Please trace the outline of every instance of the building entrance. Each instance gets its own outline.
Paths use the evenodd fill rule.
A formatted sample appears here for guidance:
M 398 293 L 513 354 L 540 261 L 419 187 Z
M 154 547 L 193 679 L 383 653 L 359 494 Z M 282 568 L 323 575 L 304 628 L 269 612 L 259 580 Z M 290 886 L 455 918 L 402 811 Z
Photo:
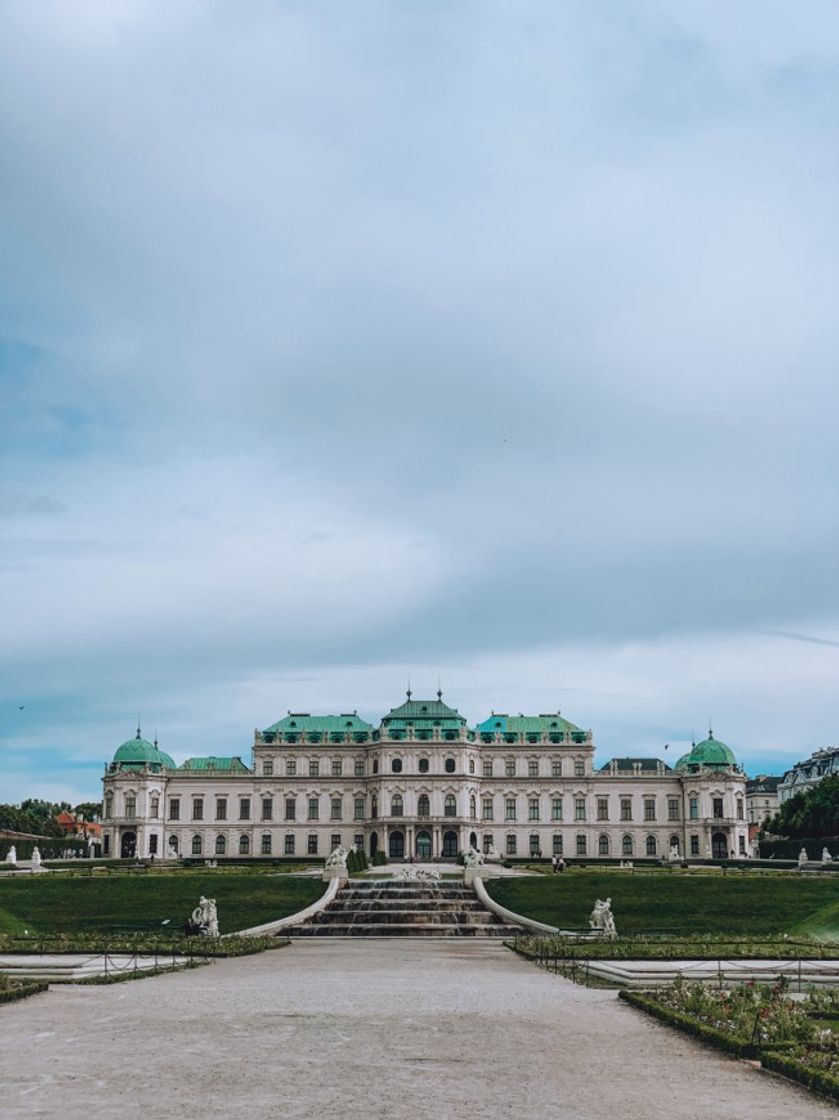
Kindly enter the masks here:
M 423 830 L 417 833 L 416 840 L 416 854 L 418 859 L 430 859 L 432 852 L 432 845 L 430 832 Z
M 456 831 L 449 830 L 443 833 L 443 848 L 442 853 L 444 857 L 452 858 L 457 856 L 458 852 L 458 837 Z
M 389 836 L 389 857 L 392 859 L 404 859 L 404 832 L 397 830 L 391 832 Z
M 136 833 L 131 831 L 127 831 L 122 834 L 121 843 L 121 858 L 126 859 L 135 857 L 136 851 Z

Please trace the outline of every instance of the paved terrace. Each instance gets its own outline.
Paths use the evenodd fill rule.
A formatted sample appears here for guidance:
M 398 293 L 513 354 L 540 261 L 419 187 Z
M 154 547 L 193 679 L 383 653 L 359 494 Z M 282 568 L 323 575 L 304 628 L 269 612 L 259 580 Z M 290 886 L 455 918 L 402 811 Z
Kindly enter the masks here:
M 703 1047 L 618 1002 L 614 992 L 586 990 L 540 970 L 494 943 L 330 939 L 302 943 L 260 956 L 217 962 L 202 969 L 106 987 L 64 987 L 0 1009 L 0 1100 L 3 1119 L 39 1116 L 87 1119 L 93 1114 L 131 1120 L 188 1118 L 313 1120 L 318 1117 L 398 1120 L 459 1117 L 584 1120 L 732 1120 L 836 1119 L 835 1108 L 776 1078 Z

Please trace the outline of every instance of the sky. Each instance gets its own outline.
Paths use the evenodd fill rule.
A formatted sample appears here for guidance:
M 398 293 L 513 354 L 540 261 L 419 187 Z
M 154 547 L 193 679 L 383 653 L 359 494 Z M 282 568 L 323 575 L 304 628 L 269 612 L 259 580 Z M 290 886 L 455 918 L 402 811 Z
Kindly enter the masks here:
M 301 3 L 276 0 L 7 0 L 0 8 L 0 802 L 38 795 L 77 802 L 99 796 L 102 767 L 138 723 L 178 760 L 203 753 L 249 755 L 254 733 L 291 710 L 380 716 L 404 697 L 437 691 L 475 723 L 491 712 L 556 712 L 594 732 L 598 762 L 620 753 L 675 758 L 712 725 L 750 773 L 777 772 L 839 738 L 839 502 L 839 142 L 839 12 L 831 0 L 662 0 Z

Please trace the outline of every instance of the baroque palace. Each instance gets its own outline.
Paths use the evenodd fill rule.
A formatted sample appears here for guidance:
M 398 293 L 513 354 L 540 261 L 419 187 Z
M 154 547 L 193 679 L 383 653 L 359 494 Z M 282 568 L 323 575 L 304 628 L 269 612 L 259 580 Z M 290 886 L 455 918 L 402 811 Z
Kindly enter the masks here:
M 193 757 L 181 764 L 138 734 L 118 748 L 104 775 L 103 854 L 126 858 L 323 857 L 340 844 L 398 860 L 452 858 L 472 846 L 487 852 L 493 846 L 508 857 L 536 856 L 650 858 L 668 856 L 675 847 L 683 857 L 722 859 L 750 854 L 745 806 L 745 776 L 729 747 L 710 735 L 671 767 L 656 758 L 617 757 L 595 770 L 593 737 L 557 712 L 535 716 L 495 714 L 473 727 L 437 693 L 435 700 L 414 700 L 409 689 L 406 701 L 389 712 L 376 728 L 354 713 L 328 716 L 293 713 L 255 734 L 250 767 L 239 757 Z

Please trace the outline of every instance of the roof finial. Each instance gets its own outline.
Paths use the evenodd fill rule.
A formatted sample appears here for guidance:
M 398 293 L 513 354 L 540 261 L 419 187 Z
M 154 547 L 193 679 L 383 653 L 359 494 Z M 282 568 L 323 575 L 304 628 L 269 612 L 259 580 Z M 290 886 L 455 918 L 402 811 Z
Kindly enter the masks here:
M 408 701 L 410 701 L 412 696 L 410 677 L 410 673 L 408 676 L 408 684 L 406 693 Z
M 708 738 L 712 740 L 714 738 L 713 734 L 712 725 L 712 720 L 710 716 L 709 717 L 709 727 Z
M 156 749 L 158 748 L 158 744 L 157 727 L 156 729 L 155 727 L 153 744 Z
M 439 674 L 438 677 L 438 684 L 437 695 L 438 701 L 442 701 L 442 691 Z
M 141 722 L 140 715 L 138 712 L 138 722 L 136 736 L 137 740 L 141 739 Z

